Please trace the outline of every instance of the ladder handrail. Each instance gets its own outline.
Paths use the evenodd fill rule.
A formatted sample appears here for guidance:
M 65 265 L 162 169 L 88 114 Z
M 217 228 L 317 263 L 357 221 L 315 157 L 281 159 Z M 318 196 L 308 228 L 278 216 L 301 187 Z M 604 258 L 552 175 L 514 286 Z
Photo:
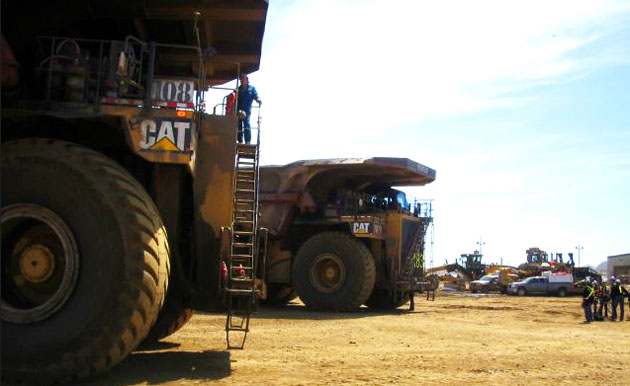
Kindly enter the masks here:
M 258 294 L 256 283 L 259 269 L 258 262 L 260 255 L 260 237 L 267 234 L 265 230 L 258 230 L 259 197 L 260 115 L 259 108 L 256 143 L 250 144 L 236 144 L 233 180 L 233 196 L 232 217 L 228 261 L 227 284 L 225 289 L 227 305 L 226 336 L 228 349 L 243 349 L 249 330 L 250 317 L 256 302 Z M 239 344 L 233 344 L 230 338 L 230 332 L 238 332 L 243 334 Z

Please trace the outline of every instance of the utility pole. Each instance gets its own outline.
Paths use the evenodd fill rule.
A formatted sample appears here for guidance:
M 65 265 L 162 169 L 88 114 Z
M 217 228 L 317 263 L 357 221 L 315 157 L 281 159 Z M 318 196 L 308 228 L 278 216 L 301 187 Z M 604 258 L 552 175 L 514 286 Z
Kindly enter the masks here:
M 578 267 L 582 266 L 580 264 L 580 251 L 585 248 L 584 247 L 579 245 L 575 247 L 577 249 L 578 253 Z
M 486 243 L 482 241 L 482 236 L 480 236 L 480 241 L 477 242 L 477 244 L 479 247 L 479 254 L 482 254 L 482 246 L 486 244 Z

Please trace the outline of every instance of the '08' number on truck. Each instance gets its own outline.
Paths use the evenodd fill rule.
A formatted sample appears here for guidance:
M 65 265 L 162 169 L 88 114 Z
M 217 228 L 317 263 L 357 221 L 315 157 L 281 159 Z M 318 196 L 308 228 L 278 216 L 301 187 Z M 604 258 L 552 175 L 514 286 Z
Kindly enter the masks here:
M 156 79 L 153 84 L 153 100 L 166 101 L 164 102 L 187 103 L 192 103 L 194 99 L 194 81 L 162 79 Z

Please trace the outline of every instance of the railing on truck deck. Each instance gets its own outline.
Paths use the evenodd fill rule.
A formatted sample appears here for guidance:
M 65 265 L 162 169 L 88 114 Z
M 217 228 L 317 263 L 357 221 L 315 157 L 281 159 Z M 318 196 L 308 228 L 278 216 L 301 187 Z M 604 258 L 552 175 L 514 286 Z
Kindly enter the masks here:
M 92 105 L 97 113 L 101 103 L 142 107 L 146 109 L 157 108 L 184 108 L 202 111 L 204 107 L 205 58 L 198 47 L 181 45 L 148 43 L 131 36 L 126 37 L 123 41 L 111 40 L 82 39 L 54 36 L 44 36 L 37 39 L 39 45 L 37 65 L 35 69 L 35 80 L 39 88 L 40 99 L 48 105 L 63 104 L 63 108 L 82 107 Z M 159 50 L 182 51 L 193 50 L 199 52 L 198 77 L 176 80 L 154 75 L 155 61 Z

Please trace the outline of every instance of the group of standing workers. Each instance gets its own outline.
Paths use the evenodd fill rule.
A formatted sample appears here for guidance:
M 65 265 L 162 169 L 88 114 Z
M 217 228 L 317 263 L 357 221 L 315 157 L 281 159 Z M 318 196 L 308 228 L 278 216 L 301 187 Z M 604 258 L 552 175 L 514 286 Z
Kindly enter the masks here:
M 585 318 L 585 323 L 589 323 L 593 321 L 603 321 L 607 320 L 614 321 L 624 321 L 624 298 L 629 297 L 628 303 L 630 308 L 630 295 L 628 290 L 622 285 L 621 281 L 612 275 L 607 282 L 599 283 L 595 280 L 591 281 L 589 277 L 585 281 L 585 287 L 583 293 L 582 307 L 584 308 Z M 609 318 L 609 303 L 611 306 L 611 313 Z M 630 311 L 628 320 L 630 322 Z M 616 311 L 619 307 L 619 313 Z

